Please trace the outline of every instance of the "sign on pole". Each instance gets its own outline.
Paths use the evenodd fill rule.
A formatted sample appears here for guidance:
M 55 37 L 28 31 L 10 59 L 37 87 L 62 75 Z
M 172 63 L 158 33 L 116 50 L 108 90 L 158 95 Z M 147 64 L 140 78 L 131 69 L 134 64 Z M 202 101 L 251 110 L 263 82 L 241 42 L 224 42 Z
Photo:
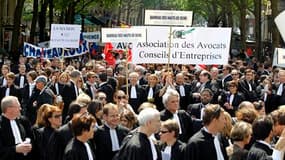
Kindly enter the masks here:
M 281 12 L 275 19 L 275 22 L 280 33 L 283 39 L 284 42 L 285 40 L 285 11 Z
M 145 29 L 141 28 L 102 28 L 102 42 L 104 43 L 111 42 L 132 42 L 141 41 L 145 41 L 146 37 L 146 33 Z
M 192 26 L 192 22 L 193 12 L 191 11 L 182 11 L 164 10 L 145 10 L 145 25 L 155 25 L 174 26 Z
M 51 33 L 50 44 L 50 48 L 78 48 L 79 46 L 80 37 L 81 25 L 62 24 L 52 24 L 51 27 Z
M 99 31 L 97 32 L 85 32 L 81 33 L 83 34 L 83 39 L 89 42 L 96 42 L 96 43 L 100 42 L 100 32 Z
M 153 63 L 168 64 L 168 55 L 170 55 L 170 64 L 204 64 L 208 65 L 213 64 L 227 64 L 228 62 L 230 46 L 231 34 L 231 28 L 206 28 L 184 27 L 172 27 L 171 35 L 172 39 L 171 44 L 169 41 L 170 30 L 169 27 L 147 27 L 147 37 L 146 41 L 138 41 L 135 43 L 133 43 L 133 56 L 132 63 Z M 169 54 L 169 47 L 171 48 L 171 53 Z

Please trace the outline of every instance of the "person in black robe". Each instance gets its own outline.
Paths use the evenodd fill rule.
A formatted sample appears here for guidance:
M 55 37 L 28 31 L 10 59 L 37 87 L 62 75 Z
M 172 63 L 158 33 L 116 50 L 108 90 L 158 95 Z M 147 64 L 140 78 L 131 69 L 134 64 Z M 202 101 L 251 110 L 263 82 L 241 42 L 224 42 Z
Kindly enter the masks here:
M 248 154 L 247 159 L 248 160 L 262 160 L 271 159 L 271 156 L 273 152 L 273 148 L 270 145 L 271 139 L 272 141 L 273 134 L 272 129 L 273 131 L 273 121 L 271 117 L 269 116 L 260 116 L 253 122 L 252 126 L 253 134 L 254 139 L 255 137 L 255 141 L 254 143 L 251 147 Z
M 157 133 L 160 127 L 160 118 L 159 113 L 156 109 L 150 108 L 146 108 L 139 113 L 138 118 L 140 126 L 139 125 L 138 131 L 133 134 L 121 147 L 119 151 L 112 160 L 161 160 L 161 154 L 156 145 L 154 144 L 153 139 L 149 138 L 155 133 Z
M 47 145 L 47 159 L 50 160 L 62 160 L 64 152 L 64 150 L 69 141 L 73 138 L 73 135 L 71 125 L 71 121 L 69 121 L 64 125 L 62 126 L 52 134 L 49 142 Z M 87 109 L 87 107 L 83 107 L 78 104 L 74 102 L 70 104 L 69 111 L 70 120 L 72 119 L 74 115 L 79 114 L 85 113 Z
M 189 138 L 193 135 L 193 127 L 192 120 L 190 116 L 187 112 L 183 110 L 179 110 L 179 94 L 176 90 L 172 89 L 167 89 L 166 93 L 163 96 L 163 104 L 165 105 L 165 109 L 164 110 L 160 112 L 161 120 L 164 121 L 169 120 L 167 119 L 172 119 L 176 120 L 179 126 L 179 134 L 178 139 L 184 142 L 187 142 Z
M 88 114 L 83 114 L 85 115 L 76 115 L 72 121 L 71 125 L 73 133 L 75 137 L 70 140 L 65 149 L 63 157 L 63 160 L 95 160 L 95 156 L 89 144 L 87 143 L 89 139 L 93 138 L 95 129 L 95 125 L 96 121 L 94 117 L 92 115 Z
M 56 106 L 45 104 L 44 105 L 40 107 L 45 107 L 45 110 L 42 115 L 37 115 L 39 116 L 43 116 L 43 127 L 40 128 L 36 127 L 34 128 L 35 142 L 36 145 L 33 150 L 33 152 L 36 154 L 33 154 L 38 156 L 37 159 L 43 160 L 47 160 L 47 145 L 49 142 L 51 138 L 51 136 L 55 131 L 57 129 L 61 126 L 62 122 L 62 116 L 61 112 L 63 112 Z
M 119 124 L 120 121 L 119 116 L 119 112 L 117 106 L 111 103 L 109 103 L 104 106 L 103 111 L 103 120 L 105 121 L 104 125 L 99 127 L 94 136 L 93 142 L 95 143 L 96 147 L 96 151 L 95 153 L 98 160 L 112 160 L 112 159 L 119 149 L 120 145 L 121 145 L 124 138 L 128 133 L 129 131 L 128 129 L 120 125 Z M 117 139 L 118 144 L 117 148 L 113 147 L 116 145 L 115 141 L 112 141 L 112 135 L 111 132 L 114 131 L 116 135 L 116 136 L 113 137 L 113 139 Z
M 217 134 L 222 131 L 225 125 L 225 118 L 224 111 L 219 105 L 215 104 L 209 104 L 204 110 L 203 120 L 204 126 L 201 130 L 192 136 L 186 146 L 185 149 L 184 159 L 186 160 L 190 159 L 195 160 L 217 160 L 219 155 L 219 157 L 223 156 L 224 160 L 228 159 L 225 148 L 221 144 L 218 139 Z M 216 141 L 217 145 L 218 148 L 215 147 L 214 141 Z
M 163 122 L 159 133 L 160 137 L 160 141 L 163 143 L 160 145 L 162 156 L 162 157 L 167 159 L 174 160 L 179 160 L 183 159 L 185 143 L 184 143 L 179 140 L 177 140 L 177 138 L 179 134 L 179 127 L 176 121 L 174 120 L 168 120 Z
M 0 117 L 0 159 L 3 160 L 27 160 L 31 159 L 31 154 L 30 153 L 33 145 L 30 143 L 33 142 L 33 136 L 29 122 L 24 117 L 20 117 L 20 113 L 21 109 L 20 104 L 17 98 L 18 97 L 11 96 L 7 96 L 2 99 L 1 104 L 2 115 Z M 15 124 L 15 129 L 12 129 L 13 124 Z M 27 138 L 29 138 L 31 142 L 26 141 Z

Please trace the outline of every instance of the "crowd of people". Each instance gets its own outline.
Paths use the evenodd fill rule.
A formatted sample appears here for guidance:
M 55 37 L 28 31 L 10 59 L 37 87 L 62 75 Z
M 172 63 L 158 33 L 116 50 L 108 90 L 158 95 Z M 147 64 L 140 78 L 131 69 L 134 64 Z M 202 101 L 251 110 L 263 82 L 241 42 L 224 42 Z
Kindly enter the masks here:
M 0 88 L 1 109 L 0 124 L 0 160 L 7 160 L 151 160 L 263 160 L 267 159 L 284 160 L 285 144 L 285 70 L 271 66 L 270 60 L 260 63 L 255 58 L 245 61 L 235 58 L 231 59 L 227 65 L 213 65 L 209 66 L 195 65 L 132 64 L 123 59 L 117 59 L 115 66 L 110 66 L 102 60 L 88 60 L 83 63 L 71 60 L 67 63 L 57 58 L 50 60 L 40 60 L 20 56 L 18 64 L 3 63 L 1 67 Z

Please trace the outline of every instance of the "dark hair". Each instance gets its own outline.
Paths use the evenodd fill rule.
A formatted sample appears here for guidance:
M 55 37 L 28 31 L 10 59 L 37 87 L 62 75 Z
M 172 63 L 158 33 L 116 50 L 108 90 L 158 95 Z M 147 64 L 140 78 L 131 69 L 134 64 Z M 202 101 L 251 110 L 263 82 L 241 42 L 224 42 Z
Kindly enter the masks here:
M 107 80 L 107 73 L 104 72 L 99 74 L 99 78 L 102 82 L 106 82 Z
M 43 113 L 43 123 L 45 124 L 42 124 L 46 127 L 50 127 L 51 125 L 51 124 L 48 119 L 52 117 L 53 113 L 57 112 L 61 112 L 61 108 L 60 110 L 59 107 L 48 104 L 43 104 L 44 108 L 45 106 L 46 108 Z
M 26 74 L 32 78 L 32 80 L 35 80 L 36 79 L 38 75 L 37 72 L 32 70 L 33 71 L 30 71 Z
M 253 135 L 256 140 L 265 140 L 270 134 L 273 128 L 273 121 L 271 117 L 269 116 L 261 116 L 259 117 L 255 120 L 254 121 L 252 127 L 253 131 Z
M 173 119 L 169 119 L 167 120 L 163 122 L 162 122 L 161 126 L 165 127 L 169 132 L 175 131 L 173 132 L 175 133 L 174 136 L 176 139 L 179 135 L 179 127 L 178 123 L 174 120 Z
M 209 125 L 213 119 L 218 119 L 222 113 L 223 112 L 224 112 L 223 108 L 221 108 L 219 104 L 209 104 L 204 110 L 203 119 L 202 117 L 203 121 L 204 126 L 205 125 Z
M 91 128 L 92 123 L 96 123 L 96 120 L 91 114 L 85 113 L 81 115 L 79 114 L 74 116 L 72 120 L 71 127 L 74 134 L 74 136 L 78 136 L 82 135 L 83 131 L 90 131 L 90 126 Z
M 68 115 L 67 120 L 71 120 L 72 119 L 74 114 L 79 113 L 82 107 L 81 108 L 80 104 L 73 102 L 69 105 L 69 109 L 67 115 Z
M 88 104 L 87 109 L 87 111 L 92 115 L 95 117 L 96 117 L 96 113 L 101 110 L 102 110 L 103 106 L 101 101 L 97 100 L 93 100 Z

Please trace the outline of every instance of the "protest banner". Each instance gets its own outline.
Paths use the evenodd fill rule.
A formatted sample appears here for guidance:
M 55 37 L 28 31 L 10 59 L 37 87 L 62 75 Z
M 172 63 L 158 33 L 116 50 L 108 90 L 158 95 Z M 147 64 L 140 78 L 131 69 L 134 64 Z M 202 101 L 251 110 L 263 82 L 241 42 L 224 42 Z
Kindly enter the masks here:
M 206 28 L 184 27 L 172 27 L 172 29 L 169 27 L 155 27 L 147 27 L 147 37 L 146 41 L 140 41 L 133 43 L 132 47 L 133 55 L 133 63 L 153 63 L 168 64 L 168 51 L 169 47 L 171 48 L 170 53 L 170 64 L 203 64 L 207 65 L 216 64 L 227 64 L 228 62 L 230 45 L 231 35 L 231 28 Z M 169 42 L 170 29 L 171 31 L 172 40 L 170 44 Z
M 111 42 L 109 43 L 118 42 L 132 42 L 141 41 L 145 41 L 146 37 L 146 32 L 144 28 L 102 28 L 102 42 L 105 43 Z
M 275 21 L 277 27 L 280 33 L 282 38 L 283 38 L 283 41 L 285 41 L 285 22 L 284 24 L 285 20 L 285 11 L 282 12 L 276 17 L 274 21 Z
M 81 25 L 62 24 L 52 24 L 51 27 L 51 33 L 50 44 L 50 48 L 78 48 L 79 44 L 80 36 Z
M 101 36 L 100 32 L 85 32 L 81 33 L 83 34 L 83 39 L 89 42 L 96 42 L 96 43 L 100 42 L 100 34 Z
M 272 66 L 280 67 L 285 68 L 285 49 L 281 48 L 275 48 L 273 59 Z
M 85 40 L 83 40 L 79 47 L 75 49 L 64 50 L 64 54 L 62 54 L 63 50 L 60 48 L 42 48 L 25 42 L 23 48 L 23 55 L 27 57 L 39 58 L 46 59 L 59 58 L 63 57 L 65 58 L 79 56 L 84 54 L 88 52 L 89 50 L 88 42 Z
M 164 10 L 145 10 L 145 25 L 155 25 L 174 26 L 192 26 L 192 22 L 193 12 L 191 11 L 182 11 Z

